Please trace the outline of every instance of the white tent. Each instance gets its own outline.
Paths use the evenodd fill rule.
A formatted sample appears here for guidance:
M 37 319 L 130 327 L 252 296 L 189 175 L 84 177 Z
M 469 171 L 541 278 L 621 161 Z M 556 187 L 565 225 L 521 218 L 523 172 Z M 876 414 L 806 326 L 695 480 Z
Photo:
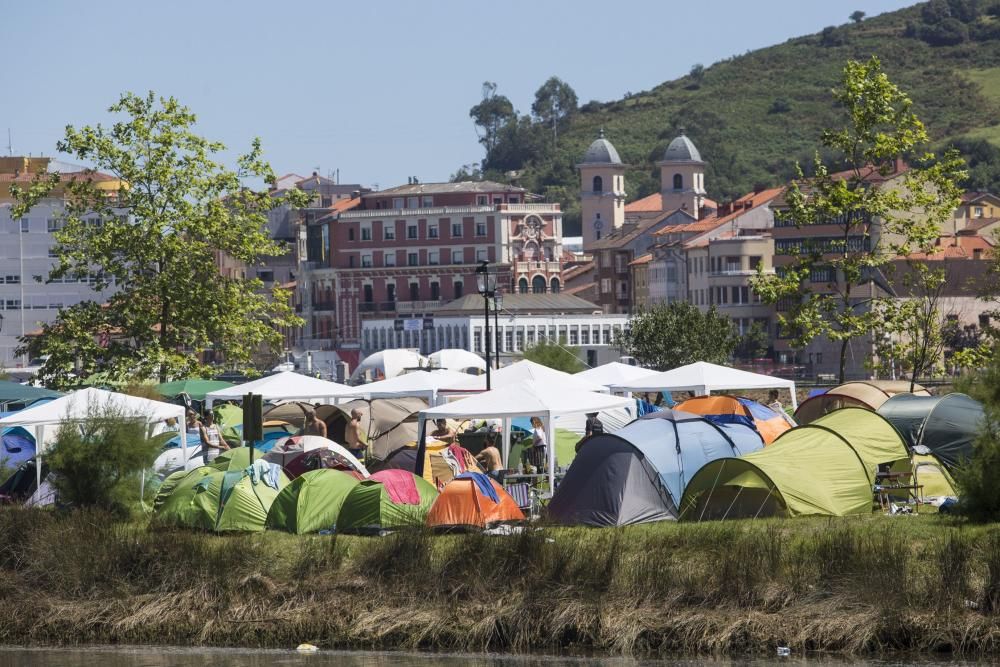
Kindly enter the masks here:
M 789 390 L 793 410 L 797 407 L 794 381 L 750 372 L 705 362 L 697 362 L 660 373 L 653 373 L 637 379 L 614 385 L 611 390 L 618 391 L 645 392 L 662 391 L 692 391 L 699 395 L 705 395 L 712 391 L 724 391 L 742 389 L 765 389 L 776 388 Z
M 522 360 L 497 370 L 491 371 L 490 389 L 496 389 L 519 383 L 523 381 L 534 381 L 563 386 L 567 389 L 592 392 L 606 392 L 607 388 L 599 383 L 548 367 L 529 360 Z M 486 387 L 486 375 L 468 377 L 460 385 L 448 388 L 452 390 L 465 392 L 472 391 L 484 391 Z
M 278 441 L 273 446 L 264 456 L 263 460 L 285 466 L 291 458 L 301 453 L 321 449 L 327 449 L 342 457 L 346 461 L 357 471 L 366 477 L 370 476 L 368 470 L 357 458 L 341 445 L 325 437 L 312 435 L 303 435 L 301 436 L 292 436 Z
M 100 414 L 109 410 L 141 419 L 150 424 L 155 424 L 172 418 L 177 420 L 180 430 L 183 458 L 187 461 L 187 444 L 186 433 L 183 427 L 185 423 L 185 410 L 183 406 L 92 388 L 86 388 L 45 403 L 15 413 L 0 420 L 0 428 L 20 426 L 28 430 L 34 429 L 37 460 L 36 468 L 39 486 L 41 482 L 41 460 L 48 436 L 54 435 L 59 424 L 65 421 L 83 421 L 93 414 Z
M 242 384 L 210 392 L 206 396 L 207 407 L 211 407 L 214 402 L 226 400 L 241 400 L 246 393 L 260 394 L 266 401 L 289 400 L 305 400 L 328 403 L 333 399 L 350 394 L 353 388 L 346 385 L 310 377 L 294 372 L 287 371 Z
M 352 381 L 362 378 L 370 370 L 375 378 L 381 375 L 382 380 L 395 377 L 407 369 L 427 367 L 428 363 L 427 359 L 415 351 L 404 349 L 385 349 L 367 356 L 354 371 L 351 376 Z
M 577 389 L 564 383 L 532 380 L 522 380 L 511 384 L 446 404 L 424 410 L 419 413 L 419 433 L 424 433 L 424 423 L 427 419 L 450 418 L 500 418 L 504 419 L 503 436 L 503 459 L 506 464 L 509 448 L 510 420 L 515 417 L 540 417 L 545 424 L 548 447 L 550 489 L 554 489 L 555 459 L 554 418 L 563 415 L 597 412 L 617 408 L 631 408 L 635 402 L 629 398 Z
M 416 371 L 377 382 L 357 386 L 352 388 L 353 392 L 345 395 L 363 399 L 417 397 L 426 399 L 430 405 L 436 405 L 438 401 L 438 392 L 466 382 L 472 376 L 452 370 L 442 369 L 431 371 Z
M 596 383 L 606 387 L 611 387 L 643 377 L 649 376 L 653 371 L 639 366 L 635 366 L 618 362 L 611 362 L 576 373 L 573 377 Z
M 429 363 L 432 368 L 453 370 L 454 371 L 462 371 L 469 368 L 474 368 L 485 372 L 486 364 L 484 359 L 478 355 L 463 349 L 451 348 L 437 351 L 428 356 Z

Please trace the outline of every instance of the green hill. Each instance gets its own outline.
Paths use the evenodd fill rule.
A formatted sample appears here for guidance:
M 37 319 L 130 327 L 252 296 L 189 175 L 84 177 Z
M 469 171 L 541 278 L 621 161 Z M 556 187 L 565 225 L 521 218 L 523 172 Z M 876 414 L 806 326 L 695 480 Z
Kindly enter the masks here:
M 956 144 L 971 161 L 970 188 L 1000 190 L 1000 0 L 935 0 L 902 10 L 839 26 L 715 63 L 703 70 L 613 102 L 585 104 L 564 120 L 555 145 L 550 126 L 524 118 L 511 122 L 483 164 L 487 174 L 520 169 L 520 184 L 564 204 L 567 236 L 579 229 L 578 175 L 574 167 L 601 127 L 630 167 L 625 177 L 630 201 L 659 190 L 658 172 L 653 164 L 683 127 L 708 162 L 705 181 L 710 196 L 722 200 L 740 195 L 759 185 L 775 185 L 793 177 L 796 162 L 810 164 L 822 128 L 840 126 L 846 121 L 831 100 L 830 89 L 836 85 L 845 61 L 878 55 L 891 79 L 912 97 L 917 115 L 925 122 L 937 148 Z

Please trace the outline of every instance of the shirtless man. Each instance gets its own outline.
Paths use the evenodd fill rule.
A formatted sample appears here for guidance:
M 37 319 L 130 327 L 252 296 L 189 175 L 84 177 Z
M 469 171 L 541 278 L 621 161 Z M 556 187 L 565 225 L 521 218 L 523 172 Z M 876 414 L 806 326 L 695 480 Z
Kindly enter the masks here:
M 326 425 L 322 420 L 318 418 L 314 410 L 309 410 L 306 414 L 304 424 L 302 430 L 303 435 L 314 435 L 323 437 L 327 437 L 327 429 Z
M 359 460 L 363 460 L 366 450 L 366 445 L 363 441 L 361 435 L 361 422 L 362 414 L 359 408 L 354 408 L 351 412 L 351 419 L 345 427 L 345 437 L 347 449 Z
M 437 440 L 450 444 L 452 444 L 455 440 L 455 432 L 447 426 L 447 419 L 436 419 L 435 424 L 436 428 L 432 431 L 430 435 Z
M 476 458 L 488 475 L 499 482 L 501 473 L 503 468 L 500 453 L 492 440 L 486 440 L 486 445 Z

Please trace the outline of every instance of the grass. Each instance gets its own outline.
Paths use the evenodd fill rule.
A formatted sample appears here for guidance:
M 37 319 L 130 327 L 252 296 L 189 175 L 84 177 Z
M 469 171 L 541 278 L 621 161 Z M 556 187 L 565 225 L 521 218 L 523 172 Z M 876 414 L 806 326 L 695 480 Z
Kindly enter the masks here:
M 17 612 L 0 616 L 0 643 L 158 643 L 285 648 L 306 640 L 323 647 L 529 652 L 586 651 L 641 655 L 672 651 L 688 653 L 770 654 L 778 642 L 799 651 L 817 650 L 869 655 L 898 650 L 995 657 L 1000 650 L 996 632 L 1000 603 L 1000 528 L 952 524 L 935 516 L 828 520 L 824 519 L 687 524 L 662 523 L 617 530 L 546 528 L 511 537 L 403 533 L 380 539 L 340 536 L 298 537 L 281 533 L 223 536 L 151 529 L 143 523 L 114 523 L 101 513 L 68 514 L 10 509 L 0 512 L 0 583 L 4 599 L 16 601 Z

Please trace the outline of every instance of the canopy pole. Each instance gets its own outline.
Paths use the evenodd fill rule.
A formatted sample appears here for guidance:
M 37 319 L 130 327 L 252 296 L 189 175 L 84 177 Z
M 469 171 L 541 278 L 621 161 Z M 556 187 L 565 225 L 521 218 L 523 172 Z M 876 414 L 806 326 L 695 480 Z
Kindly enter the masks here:
M 793 412 L 798 408 L 796 391 L 794 381 L 789 389 L 791 396 L 791 404 Z
M 182 414 L 179 423 L 179 429 L 182 452 L 182 470 L 186 470 L 188 461 L 188 453 L 186 421 L 186 417 Z
M 42 466 L 42 452 L 44 441 L 44 433 L 45 429 L 44 424 L 40 424 L 35 428 L 36 446 L 36 494 L 40 488 L 42 480 L 41 470 Z
M 554 429 L 552 412 L 548 410 L 545 423 L 548 452 L 549 469 L 548 473 L 550 493 L 554 493 L 555 489 L 555 473 L 556 455 L 555 448 Z
M 503 417 L 501 422 L 502 434 L 502 460 L 505 468 L 511 468 L 509 461 L 510 447 L 510 437 L 511 421 L 509 417 Z
M 426 418 L 422 411 L 418 416 L 418 438 L 414 474 L 418 477 L 423 477 L 424 469 L 424 459 L 426 455 Z

